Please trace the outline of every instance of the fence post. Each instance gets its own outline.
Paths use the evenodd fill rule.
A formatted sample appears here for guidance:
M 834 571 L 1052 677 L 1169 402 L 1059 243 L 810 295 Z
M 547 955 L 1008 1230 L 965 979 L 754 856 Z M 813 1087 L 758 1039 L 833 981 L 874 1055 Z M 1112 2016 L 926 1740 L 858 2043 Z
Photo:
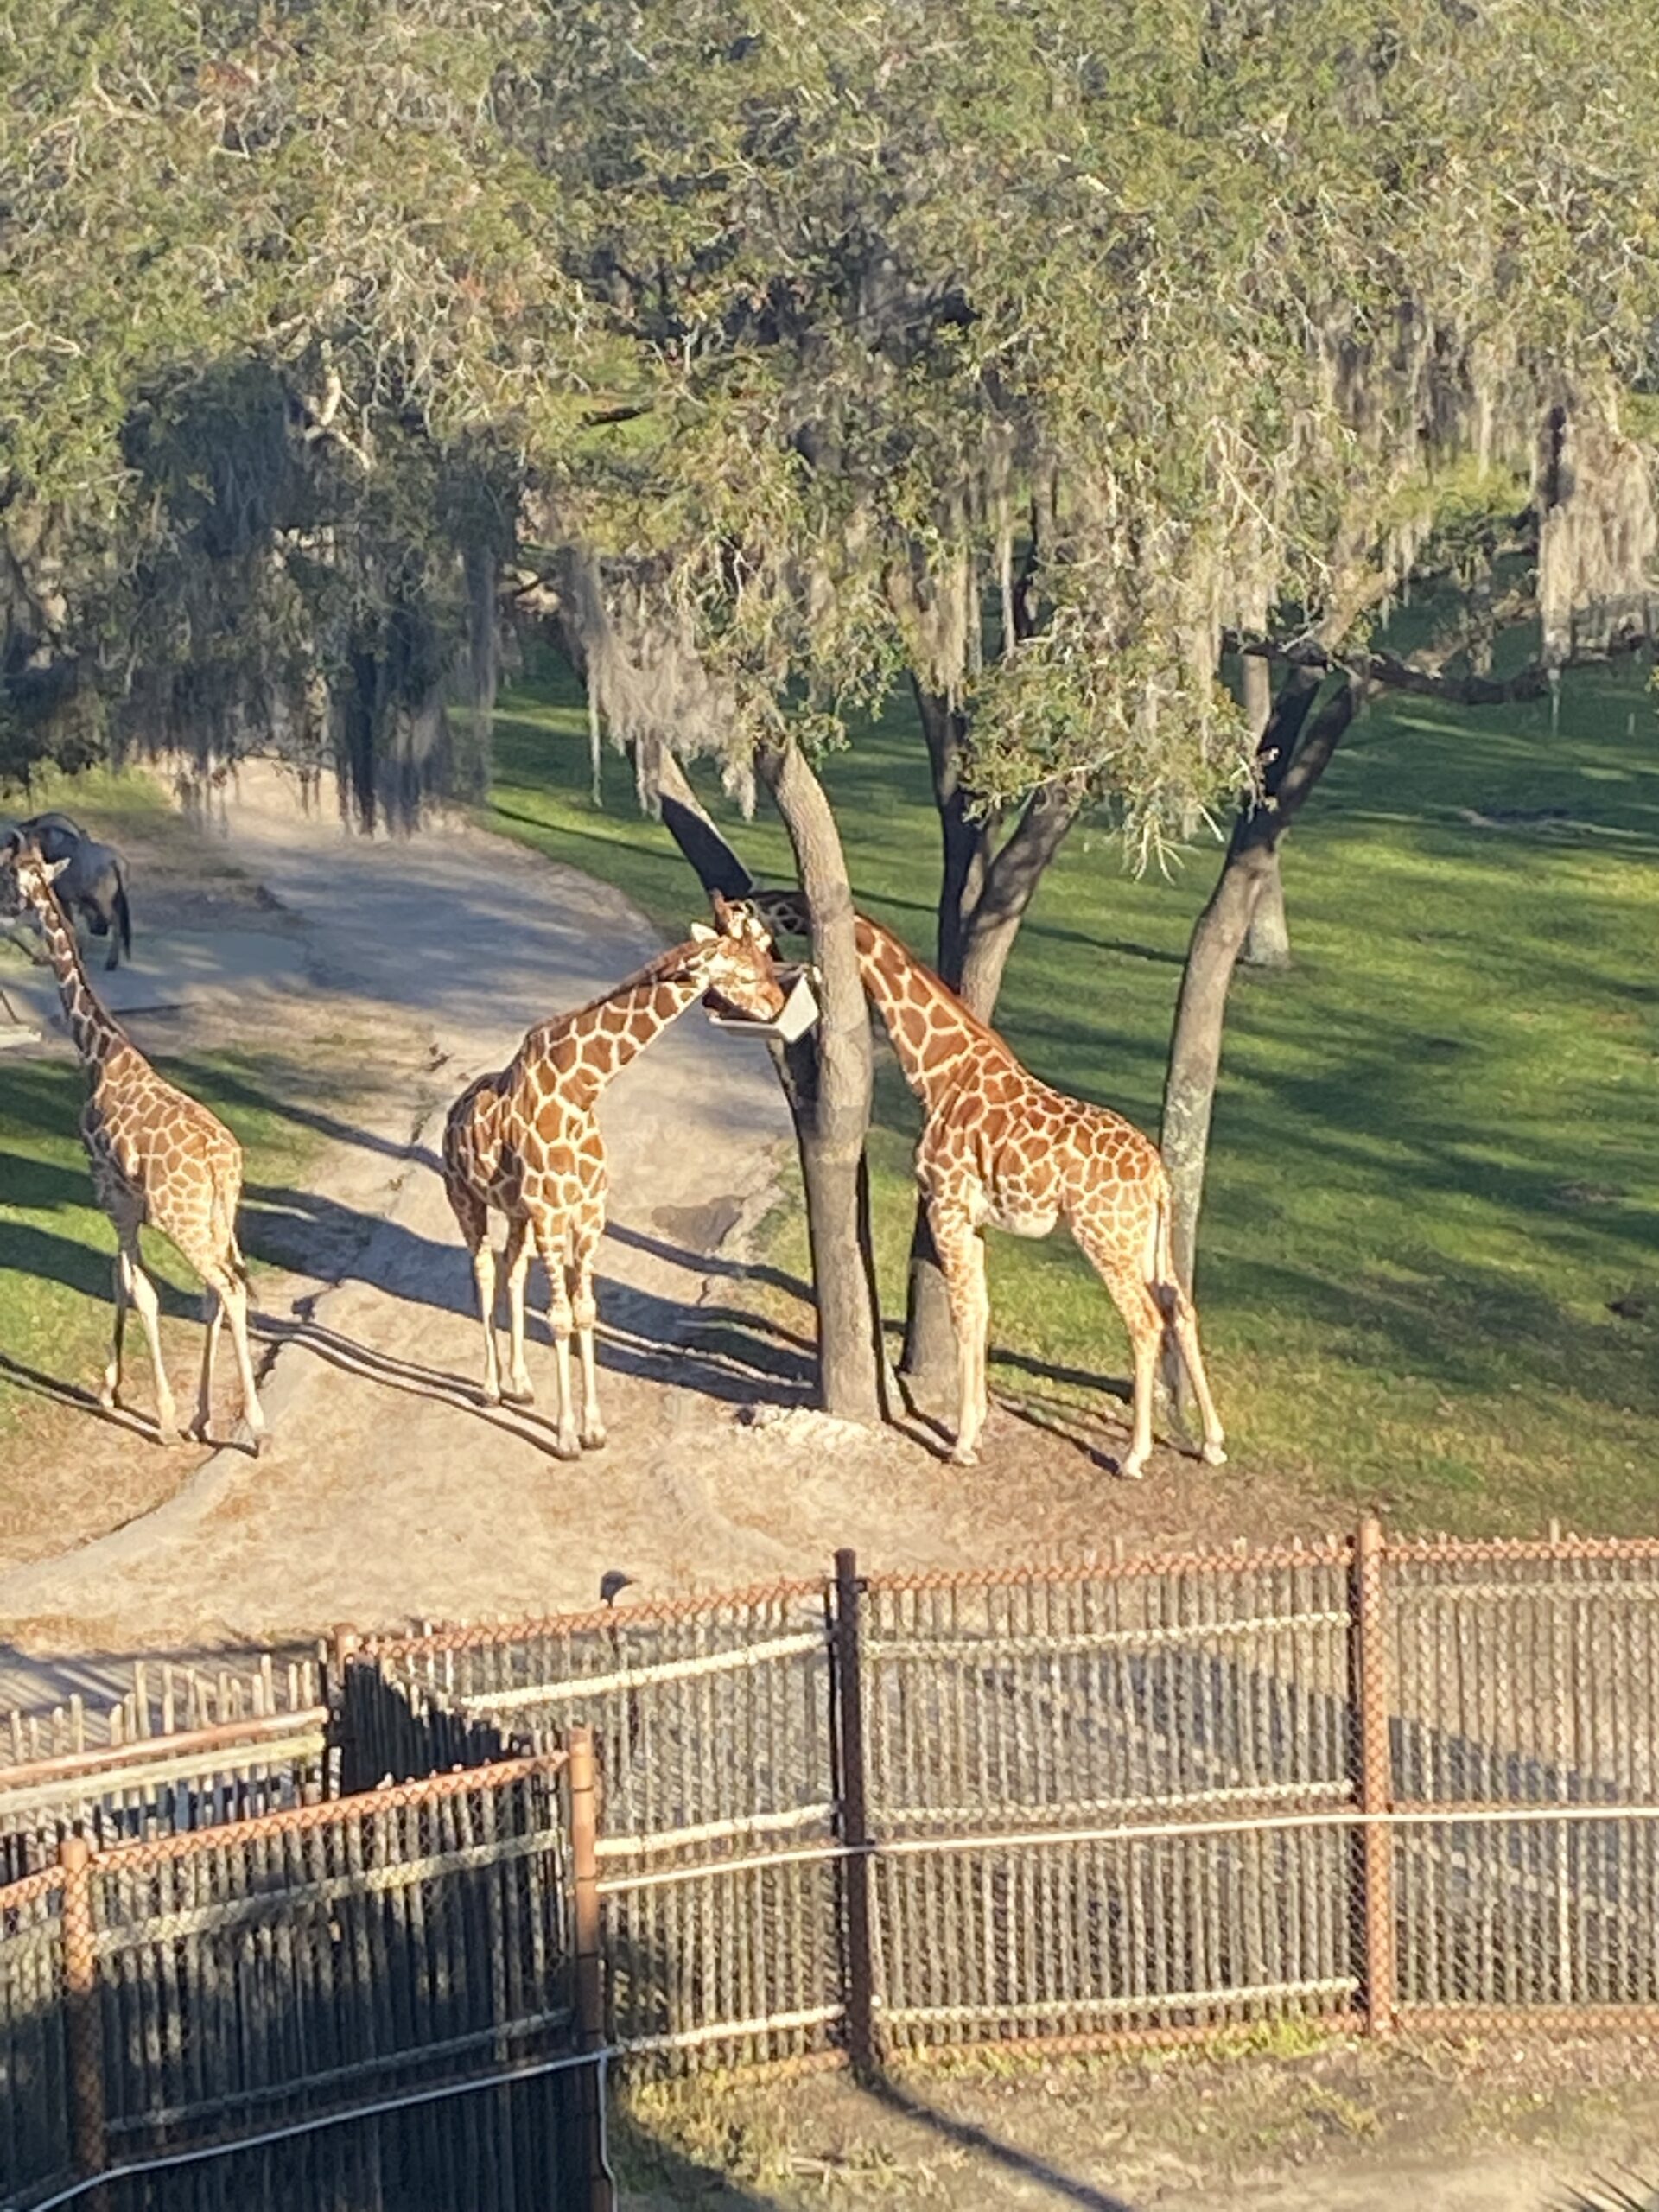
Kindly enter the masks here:
M 855 2073 L 864 2076 L 877 2071 L 880 2057 L 874 2024 L 874 1983 L 870 1894 L 870 1869 L 861 1633 L 861 1590 L 854 1549 L 836 1551 L 833 1658 L 836 1694 L 837 1771 L 836 1777 L 841 1841 L 850 1853 L 845 1862 L 846 2023 L 849 2058 Z
M 593 1733 L 589 1726 L 572 1726 L 566 1739 L 569 1798 L 575 2019 L 578 2050 L 598 2053 L 606 2043 L 600 1896 L 598 1888 L 596 1774 Z M 592 2066 L 576 2069 L 576 2090 L 579 2154 L 588 2170 L 589 2212 L 613 2212 L 613 2189 L 606 2163 L 600 2061 L 596 2056 Z
M 84 2176 L 99 2173 L 108 2162 L 97 1966 L 91 1897 L 91 1849 L 85 1837 L 71 1834 L 61 1840 L 58 1854 L 64 1878 L 60 1917 L 67 2069 L 70 2092 L 73 2151 L 76 2170 Z
M 348 1680 L 350 1667 L 362 1641 L 358 1631 L 347 1623 L 336 1623 L 332 1632 L 328 1679 L 334 1791 L 342 1796 L 365 1786 L 357 1770 L 353 1723 L 348 1708 Z
M 1351 1661 L 1358 1754 L 1357 1802 L 1364 1819 L 1360 1832 L 1359 1872 L 1363 1929 L 1363 1994 L 1367 2033 L 1386 2037 L 1395 2026 L 1396 1972 L 1392 1834 L 1390 1824 L 1392 1764 L 1383 1575 L 1384 1535 L 1379 1518 L 1367 1514 L 1357 1526 L 1351 1584 Z

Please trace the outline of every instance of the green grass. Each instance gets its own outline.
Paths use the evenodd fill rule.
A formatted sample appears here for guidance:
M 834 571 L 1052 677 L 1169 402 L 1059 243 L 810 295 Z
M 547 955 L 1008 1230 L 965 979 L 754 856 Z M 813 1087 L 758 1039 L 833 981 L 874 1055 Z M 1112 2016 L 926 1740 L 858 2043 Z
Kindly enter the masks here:
M 1236 1459 L 1280 1470 L 1335 1506 L 1376 1502 L 1401 1522 L 1467 1529 L 1535 1528 L 1552 1514 L 1580 1527 L 1652 1528 L 1659 1502 L 1659 735 L 1643 669 L 1630 666 L 1571 677 L 1553 731 L 1547 703 L 1460 714 L 1410 699 L 1373 712 L 1352 732 L 1287 850 L 1286 877 L 1297 965 L 1284 979 L 1241 977 L 1234 990 L 1202 1232 L 1199 1292 L 1205 1329 Z M 1015 1049 L 1045 1078 L 1157 1128 L 1165 1049 L 1185 939 L 1217 868 L 1206 848 L 1174 882 L 1126 878 L 1109 835 L 1076 832 L 1040 893 L 1012 961 L 997 1019 Z M 498 715 L 493 826 L 617 886 L 671 932 L 696 916 L 699 894 L 665 830 L 639 814 L 626 765 L 607 752 L 601 807 L 589 797 L 585 713 L 569 676 L 551 662 L 531 669 Z M 918 741 L 896 713 L 827 766 L 861 901 L 930 956 L 938 843 Z M 995 1344 L 1004 1355 L 1102 1375 L 1124 1371 L 1120 1327 L 1070 1243 L 990 1240 Z M 915 1109 L 889 1063 L 880 1075 L 874 1153 L 885 1306 L 899 1313 Z M 737 823 L 705 777 L 702 788 L 759 876 L 789 878 L 788 847 L 774 820 Z M 1497 830 L 1469 823 L 1460 809 L 1488 816 L 1560 812 L 1566 818 Z M 796 1217 L 782 1224 L 777 1257 L 800 1270 L 804 1243 Z M 1642 1319 L 1618 1319 L 1610 1300 L 1645 1300 Z

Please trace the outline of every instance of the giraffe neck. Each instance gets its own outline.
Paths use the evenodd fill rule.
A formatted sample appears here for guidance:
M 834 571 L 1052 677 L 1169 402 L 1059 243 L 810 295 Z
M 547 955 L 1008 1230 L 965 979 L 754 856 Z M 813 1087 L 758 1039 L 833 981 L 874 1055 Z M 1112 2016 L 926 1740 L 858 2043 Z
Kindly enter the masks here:
M 902 1072 L 931 1115 L 989 1058 L 1002 1062 L 1012 1058 L 1000 1039 L 976 1018 L 942 979 L 913 957 L 893 933 L 861 914 L 855 920 L 861 973 L 867 992 L 882 1016 Z
M 605 995 L 557 1021 L 549 1044 L 563 1062 L 569 1054 L 573 1080 L 589 1105 L 617 1074 L 706 991 L 709 988 L 700 941 L 691 941 L 663 956 Z
M 863 986 L 882 1017 L 906 1078 L 930 1114 L 961 1087 L 965 1075 L 993 1060 L 1004 1065 L 1014 1058 L 1001 1039 L 973 1014 L 943 980 L 911 954 L 894 935 L 861 913 L 855 915 L 855 943 Z M 751 906 L 774 931 L 810 934 L 810 912 L 803 893 L 789 891 L 760 891 L 752 895 Z
M 99 1000 L 87 978 L 73 930 L 54 892 L 48 886 L 29 895 L 41 922 L 46 947 L 54 975 L 70 1034 L 81 1061 L 95 1074 L 115 1052 L 128 1043 L 125 1034 Z

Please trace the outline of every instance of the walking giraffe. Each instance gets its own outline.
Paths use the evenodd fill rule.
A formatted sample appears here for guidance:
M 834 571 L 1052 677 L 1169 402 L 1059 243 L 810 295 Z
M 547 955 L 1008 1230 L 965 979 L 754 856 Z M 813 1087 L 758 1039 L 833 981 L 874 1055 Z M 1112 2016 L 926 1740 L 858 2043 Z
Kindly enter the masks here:
M 0 849 L 19 894 L 38 918 L 72 1039 L 89 1081 L 79 1124 L 97 1197 L 118 1233 L 112 1349 L 100 1394 L 105 1408 L 118 1404 L 127 1306 L 136 1306 L 143 1325 L 156 1381 L 158 1427 L 162 1442 L 177 1440 L 177 1414 L 161 1354 L 158 1296 L 142 1263 L 138 1231 L 146 1222 L 168 1236 L 207 1287 L 206 1337 L 193 1435 L 206 1440 L 210 1421 L 215 1351 L 221 1322 L 228 1317 L 241 1379 L 244 1415 L 257 1453 L 267 1434 L 257 1391 L 248 1338 L 246 1275 L 235 1231 L 242 1177 L 242 1153 L 237 1140 L 210 1111 L 162 1077 L 105 1009 L 90 987 L 73 928 L 52 886 L 68 861 L 48 861 L 35 842 L 14 830 Z
M 1161 1351 L 1172 1383 L 1184 1362 L 1203 1418 L 1205 1461 L 1224 1463 L 1224 1438 L 1203 1366 L 1195 1310 L 1177 1279 L 1170 1248 L 1171 1197 L 1166 1173 L 1157 1147 L 1122 1116 L 1060 1094 L 1028 1072 L 999 1037 L 890 932 L 861 914 L 854 918 L 861 980 L 887 1027 L 903 1073 L 925 1109 L 915 1166 L 948 1295 L 958 1353 L 958 1412 L 953 1461 L 971 1465 L 988 1409 L 986 1364 L 989 1314 L 982 1230 L 988 1224 L 1031 1238 L 1046 1236 L 1064 1219 L 1124 1319 L 1134 1350 L 1133 1435 L 1119 1474 L 1138 1478 L 1151 1452 L 1153 1387 Z M 810 918 L 801 893 L 758 892 L 743 902 L 773 932 L 806 934 Z
M 444 1187 L 473 1260 L 485 1345 L 483 1395 L 487 1402 L 531 1402 L 533 1394 L 524 1359 L 524 1287 L 531 1259 L 538 1253 L 547 1271 L 555 1353 L 556 1456 L 568 1459 L 606 1441 L 597 1402 L 593 1266 L 606 1221 L 607 1165 L 595 1108 L 607 1083 L 696 1000 L 709 997 L 753 1020 L 772 1020 L 785 1003 L 764 930 L 755 918 L 715 898 L 717 929 L 695 925 L 692 936 L 590 1004 L 531 1028 L 505 1069 L 479 1077 L 450 1109 L 442 1147 Z M 510 1360 L 508 1387 L 501 1389 L 494 1319 L 495 1262 L 487 1232 L 491 1209 L 505 1214 Z M 578 1428 L 572 1395 L 569 1343 L 575 1332 L 582 1370 L 582 1410 Z

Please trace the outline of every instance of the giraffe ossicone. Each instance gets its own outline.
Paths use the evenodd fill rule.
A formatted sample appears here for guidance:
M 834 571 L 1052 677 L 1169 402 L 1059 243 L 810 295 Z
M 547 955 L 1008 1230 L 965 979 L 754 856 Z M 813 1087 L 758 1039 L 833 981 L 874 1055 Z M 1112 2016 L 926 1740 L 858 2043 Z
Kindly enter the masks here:
M 99 1395 L 106 1408 L 118 1404 L 126 1307 L 138 1308 L 155 1375 L 159 1433 L 163 1442 L 176 1440 L 176 1409 L 161 1354 L 158 1296 L 142 1262 L 138 1231 L 147 1224 L 164 1234 L 203 1280 L 207 1304 L 203 1360 L 191 1433 L 206 1441 L 211 1420 L 213 1367 L 219 1326 L 228 1318 L 241 1380 L 244 1416 L 257 1454 L 267 1439 L 248 1340 L 246 1271 L 235 1232 L 242 1178 L 242 1152 L 235 1137 L 209 1110 L 161 1077 L 98 999 L 88 981 L 73 930 L 52 887 L 68 862 L 48 861 L 33 842 L 14 830 L 0 846 L 0 864 L 12 895 L 35 911 L 71 1036 L 89 1081 L 79 1126 L 98 1199 L 117 1231 L 112 1349 Z
M 696 923 L 688 939 L 588 1005 L 531 1028 L 508 1066 L 477 1078 L 449 1109 L 442 1146 L 443 1185 L 472 1259 L 484 1338 L 483 1395 L 487 1403 L 534 1402 L 525 1357 L 524 1288 L 531 1257 L 541 1257 L 549 1281 L 549 1319 L 555 1349 L 555 1455 L 569 1459 L 606 1441 L 597 1397 L 594 1262 L 606 1223 L 607 1161 L 595 1109 L 607 1084 L 696 1001 L 763 1023 L 779 1015 L 785 999 L 771 954 L 770 935 L 756 917 L 715 896 L 715 926 Z M 490 1216 L 505 1215 L 510 1363 L 503 1387 L 495 1328 L 496 1262 L 489 1238 Z M 577 1417 L 569 1351 L 574 1335 L 580 1367 L 582 1400 Z
M 1099 1276 L 1128 1327 L 1134 1352 L 1133 1432 L 1119 1475 L 1138 1478 L 1152 1448 L 1152 1400 L 1160 1360 L 1173 1387 L 1185 1368 L 1203 1417 L 1202 1458 L 1211 1465 L 1225 1462 L 1224 1439 L 1205 1370 L 1195 1312 L 1173 1264 L 1169 1179 L 1157 1147 L 1122 1116 L 1061 1094 L 1030 1074 L 998 1035 L 888 931 L 859 913 L 854 925 L 861 982 L 885 1023 L 901 1069 L 925 1109 L 914 1164 L 948 1296 L 957 1348 L 958 1410 L 952 1460 L 971 1465 L 988 1411 L 987 1351 L 989 1315 L 982 1230 L 994 1225 L 1026 1236 L 1045 1236 L 1064 1221 Z M 756 892 L 744 903 L 770 932 L 806 934 L 810 914 L 799 892 Z

